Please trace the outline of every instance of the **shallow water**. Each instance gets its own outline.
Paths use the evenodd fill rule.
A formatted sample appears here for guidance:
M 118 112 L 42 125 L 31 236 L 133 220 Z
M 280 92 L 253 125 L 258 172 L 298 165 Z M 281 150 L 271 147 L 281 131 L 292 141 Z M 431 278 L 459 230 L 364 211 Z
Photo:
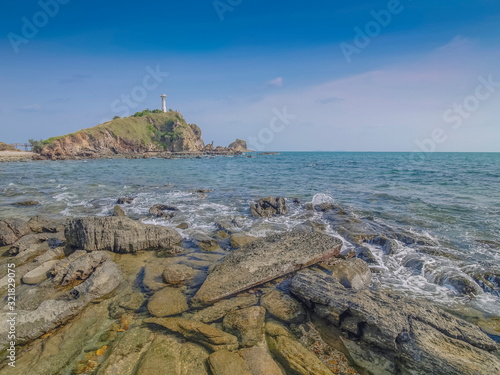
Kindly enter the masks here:
M 301 153 L 297 152 L 255 157 L 222 157 L 207 159 L 98 160 L 15 163 L 0 163 L 0 217 L 28 217 L 38 214 L 60 216 L 107 215 L 111 213 L 117 198 L 127 196 L 136 197 L 132 204 L 123 206 L 127 213 L 148 223 L 162 225 L 188 222 L 191 228 L 182 233 L 188 240 L 191 233 L 198 230 L 212 231 L 216 229 L 215 220 L 237 215 L 243 227 L 254 235 L 263 236 L 274 232 L 288 230 L 307 220 L 305 208 L 288 201 L 290 209 L 287 215 L 266 220 L 252 219 L 249 214 L 249 204 L 260 197 L 276 195 L 300 199 L 301 203 L 334 201 L 359 218 L 371 217 L 373 222 L 438 242 L 434 247 L 447 256 L 430 255 L 400 241 L 395 255 L 385 255 L 379 246 L 368 245 L 379 262 L 375 267 L 379 287 L 404 290 L 458 308 L 470 306 L 493 315 L 500 315 L 500 297 L 493 292 L 471 297 L 460 293 L 443 279 L 449 269 L 465 277 L 474 270 L 491 269 L 500 271 L 500 154 L 472 153 L 429 153 L 422 164 L 412 163 L 410 153 Z M 149 207 L 158 202 L 177 206 L 182 211 L 170 223 L 148 216 Z M 36 200 L 42 204 L 34 207 L 16 207 L 11 204 L 23 200 Z M 321 213 L 314 213 L 314 220 L 326 223 L 331 234 L 338 235 Z M 419 268 L 404 266 L 412 256 L 420 259 Z M 208 194 L 195 193 L 194 189 L 212 189 Z M 345 250 L 355 247 L 345 240 Z

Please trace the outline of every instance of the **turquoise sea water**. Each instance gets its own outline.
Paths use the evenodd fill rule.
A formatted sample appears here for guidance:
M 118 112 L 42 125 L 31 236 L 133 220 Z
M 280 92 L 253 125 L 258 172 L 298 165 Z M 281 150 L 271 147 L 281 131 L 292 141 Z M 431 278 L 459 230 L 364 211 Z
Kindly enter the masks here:
M 158 225 L 173 224 L 148 216 L 150 205 L 161 203 L 177 206 L 182 211 L 173 220 L 174 224 L 187 221 L 191 227 L 182 234 L 188 239 L 195 230 L 216 231 L 215 221 L 223 217 L 238 217 L 244 229 L 255 235 L 265 235 L 273 232 L 288 230 L 308 219 L 305 207 L 291 203 L 294 197 L 303 202 L 333 202 L 343 207 L 361 220 L 367 220 L 393 230 L 416 234 L 416 238 L 429 238 L 435 251 L 400 242 L 398 252 L 387 255 L 375 244 L 367 244 L 377 258 L 378 264 L 373 265 L 380 286 L 401 289 L 449 304 L 468 305 L 491 314 L 500 315 L 499 287 L 493 288 L 500 277 L 500 154 L 476 153 L 442 153 L 426 154 L 423 162 L 415 164 L 409 153 L 348 153 L 296 152 L 277 155 L 256 155 L 252 158 L 242 157 L 220 157 L 209 159 L 98 160 L 14 163 L 0 163 L 0 217 L 31 217 L 34 213 L 54 216 L 109 215 L 118 197 L 135 196 L 133 204 L 124 207 L 130 215 Z M 280 195 L 289 198 L 289 214 L 267 220 L 252 219 L 249 214 L 249 206 L 255 199 L 271 195 Z M 490 272 L 493 287 L 480 296 L 472 297 L 459 293 L 453 283 L 447 281 L 459 276 L 471 281 L 478 272 Z M 330 233 L 338 235 L 334 226 L 320 211 L 312 219 L 325 223 Z M 33 207 L 15 207 L 12 203 L 28 199 L 40 201 L 41 205 Z M 205 195 L 194 192 L 195 188 L 214 190 Z M 356 249 L 355 244 L 345 241 L 345 250 Z M 419 259 L 410 263 L 408 259 Z

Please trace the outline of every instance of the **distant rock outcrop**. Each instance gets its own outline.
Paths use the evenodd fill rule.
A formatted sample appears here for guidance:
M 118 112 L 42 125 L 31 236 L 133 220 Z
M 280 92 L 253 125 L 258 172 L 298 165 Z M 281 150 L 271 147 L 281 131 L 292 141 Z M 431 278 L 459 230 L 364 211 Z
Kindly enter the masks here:
M 0 143 L 0 151 L 16 151 L 16 148 L 14 146 L 1 142 Z
M 246 141 L 239 139 L 236 140 L 227 147 L 231 150 L 243 152 L 250 152 L 252 151 L 248 149 Z

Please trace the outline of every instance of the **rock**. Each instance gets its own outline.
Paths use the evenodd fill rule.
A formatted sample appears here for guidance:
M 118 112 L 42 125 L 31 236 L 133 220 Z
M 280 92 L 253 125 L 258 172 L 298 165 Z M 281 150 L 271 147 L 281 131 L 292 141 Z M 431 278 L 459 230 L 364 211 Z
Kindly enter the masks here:
M 372 274 L 366 262 L 358 258 L 352 258 L 347 260 L 342 260 L 334 264 L 330 269 L 334 277 L 338 279 L 341 284 L 346 288 L 361 289 L 368 287 L 371 283 L 372 279 Z
M 247 144 L 246 141 L 239 139 L 236 140 L 228 146 L 228 148 L 235 151 L 244 152 L 250 152 L 252 151 L 247 148 Z
M 445 267 L 440 269 L 433 272 L 432 282 L 441 285 L 453 288 L 455 290 L 459 293 L 469 295 L 479 295 L 484 293 L 482 289 L 470 276 L 459 270 L 455 268 L 451 267 Z
M 161 289 L 165 287 L 162 276 L 163 271 L 167 266 L 171 265 L 177 261 L 173 258 L 170 257 L 166 258 L 158 258 L 152 263 L 147 264 L 144 268 L 143 275 L 139 274 L 139 279 L 142 279 L 142 286 L 148 291 L 155 291 Z
M 125 212 L 120 206 L 116 205 L 115 207 L 114 205 L 113 216 L 120 217 L 125 217 L 127 216 Z
M 309 351 L 299 342 L 283 327 L 276 323 L 268 322 L 266 326 L 267 341 L 270 349 L 274 357 L 285 369 L 287 374 L 306 375 L 334 375 L 313 353 Z
M 215 327 L 202 323 L 181 318 L 149 318 L 144 320 L 145 323 L 151 323 L 163 326 L 170 331 L 180 334 L 189 340 L 191 340 L 199 343 L 213 351 L 224 350 L 234 350 L 238 349 L 238 338 Z
M 230 352 L 226 350 L 220 350 L 213 353 L 209 356 L 208 362 L 213 375 L 253 375 L 248 365 L 244 359 L 236 352 Z
M 231 246 L 234 248 L 239 248 L 244 246 L 258 239 L 257 238 L 257 237 L 252 236 L 244 234 L 245 233 L 236 233 L 238 234 L 233 234 L 231 237 Z
M 187 266 L 179 264 L 174 264 L 165 268 L 162 275 L 165 282 L 169 284 L 180 284 L 194 277 L 195 271 L 191 268 Z
M 121 273 L 117 265 L 109 259 L 95 270 L 88 279 L 68 292 L 64 292 L 55 299 L 49 299 L 45 300 L 34 310 L 18 310 L 16 325 L 16 341 L 18 345 L 22 345 L 37 338 L 63 324 L 83 310 L 89 303 L 110 293 L 119 285 L 122 279 Z M 0 349 L 5 348 L 8 343 L 7 334 L 8 325 L 0 325 Z M 8 318 L 7 313 L 0 313 L 0 319 L 6 321 Z
M 305 320 L 307 316 L 302 304 L 290 296 L 277 290 L 273 290 L 261 297 L 261 304 L 273 316 L 287 323 L 299 323 Z
M 323 234 L 299 232 L 291 232 L 272 236 L 255 241 L 240 249 L 236 250 L 228 255 L 212 269 L 204 283 L 194 297 L 194 301 L 202 303 L 211 303 L 272 280 L 321 261 L 339 255 L 342 243 L 339 239 Z
M 488 374 L 500 371 L 500 360 L 488 352 L 497 350 L 497 344 L 477 327 L 447 313 L 428 303 L 406 298 L 396 293 L 382 293 L 367 289 L 357 290 L 344 288 L 334 277 L 322 273 L 306 270 L 299 272 L 292 280 L 289 290 L 310 305 L 318 316 L 344 332 L 342 339 L 350 354 L 358 365 L 368 367 L 373 373 L 390 374 L 410 373 L 416 375 L 433 374 L 446 375 L 473 374 Z
M 56 220 L 41 216 L 35 216 L 30 219 L 27 224 L 28 228 L 34 233 L 52 233 L 61 232 L 64 230 L 64 226 L 62 222 L 58 220 Z
M 122 205 L 123 204 L 131 204 L 134 200 L 134 198 L 130 197 L 122 197 L 117 200 L 116 204 Z
M 179 209 L 175 207 L 167 205 L 161 204 L 156 204 L 149 209 L 149 213 L 154 216 L 159 217 L 168 218 L 168 219 L 172 218 Z
M 260 199 L 260 200 L 252 205 L 250 209 L 252 216 L 257 217 L 269 217 L 278 215 L 282 215 L 287 213 L 287 209 L 284 197 L 268 197 Z
M 181 343 L 180 339 L 169 335 L 157 334 L 150 347 L 141 358 L 138 364 L 137 369 L 134 375 L 194 375 L 209 375 L 206 366 L 206 362 L 209 355 L 205 349 L 193 343 Z
M 134 253 L 141 250 L 147 250 L 168 249 L 182 241 L 181 236 L 173 229 L 168 227 L 149 225 L 138 222 L 128 218 L 116 217 L 88 217 L 68 220 L 65 231 L 66 238 L 68 243 L 71 247 L 90 251 L 101 250 L 106 250 L 121 253 Z
M 147 352 L 151 345 L 154 335 L 149 329 L 141 327 L 135 327 L 124 333 L 112 346 L 110 354 L 99 368 L 97 375 L 119 374 L 122 375 L 136 375 L 136 367 L 141 357 Z
M 30 231 L 25 221 L 18 219 L 6 219 L 4 220 L 0 220 L 0 246 L 6 246 L 10 245 L 14 243 L 23 236 L 29 233 Z
M 264 341 L 264 320 L 266 312 L 265 308 L 258 306 L 253 306 L 247 308 L 230 312 L 224 317 L 223 324 L 224 330 L 236 335 L 239 339 L 241 346 L 246 347 L 252 347 Z
M 185 295 L 178 289 L 174 288 L 166 287 L 156 292 L 150 299 L 147 306 L 150 313 L 157 317 L 162 317 L 175 315 L 183 313 L 189 309 Z
M 56 260 L 51 260 L 44 263 L 33 270 L 25 274 L 22 278 L 23 283 L 32 285 L 33 284 L 37 284 L 47 279 L 48 277 L 48 272 L 60 261 Z
M 38 201 L 30 200 L 26 201 L 22 201 L 14 203 L 13 205 L 18 206 L 28 207 L 29 206 L 35 206 L 41 204 Z
M 369 264 L 376 264 L 378 263 L 375 256 L 369 248 L 365 246 L 361 246 L 356 249 L 356 251 L 357 257 Z
M 173 246 L 167 249 L 163 249 L 159 250 L 156 252 L 156 256 L 159 258 L 166 257 L 170 257 L 173 255 L 178 255 L 186 252 L 188 250 L 180 246 Z
M 223 240 L 226 239 L 230 238 L 231 236 L 228 232 L 224 230 L 219 230 L 221 231 L 218 231 L 216 235 L 218 238 Z
M 200 249 L 204 251 L 216 251 L 220 250 L 220 247 L 218 241 L 203 233 L 199 232 L 194 234 L 193 233 L 192 237 L 195 241 Z
M 240 309 L 249 307 L 258 304 L 258 299 L 253 293 L 248 295 L 234 297 L 230 299 L 220 301 L 202 310 L 200 310 L 194 313 L 191 318 L 205 323 L 210 323 L 220 319 L 224 317 L 228 313 Z
M 189 224 L 187 223 L 182 223 L 178 225 L 177 226 L 176 228 L 183 230 L 187 229 L 189 228 Z
M 82 251 L 77 251 L 69 256 L 69 257 L 59 262 L 54 268 L 52 272 L 54 276 L 53 283 L 56 285 L 66 286 L 75 284 L 85 280 L 93 273 L 96 268 L 106 261 L 111 260 L 109 254 L 100 252 L 96 253 L 86 253 Z
M 284 373 L 276 363 L 270 354 L 265 348 L 261 347 L 253 347 L 251 348 L 246 348 L 239 350 L 239 354 L 246 362 L 249 368 L 252 375 L 285 375 Z

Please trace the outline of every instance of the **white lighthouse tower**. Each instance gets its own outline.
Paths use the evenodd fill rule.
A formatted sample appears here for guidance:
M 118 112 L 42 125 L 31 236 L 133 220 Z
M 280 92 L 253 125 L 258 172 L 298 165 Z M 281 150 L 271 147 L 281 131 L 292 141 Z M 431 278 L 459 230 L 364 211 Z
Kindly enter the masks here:
M 166 99 L 167 95 L 166 94 L 162 94 L 161 96 L 162 100 L 162 111 L 166 113 L 167 111 Z

